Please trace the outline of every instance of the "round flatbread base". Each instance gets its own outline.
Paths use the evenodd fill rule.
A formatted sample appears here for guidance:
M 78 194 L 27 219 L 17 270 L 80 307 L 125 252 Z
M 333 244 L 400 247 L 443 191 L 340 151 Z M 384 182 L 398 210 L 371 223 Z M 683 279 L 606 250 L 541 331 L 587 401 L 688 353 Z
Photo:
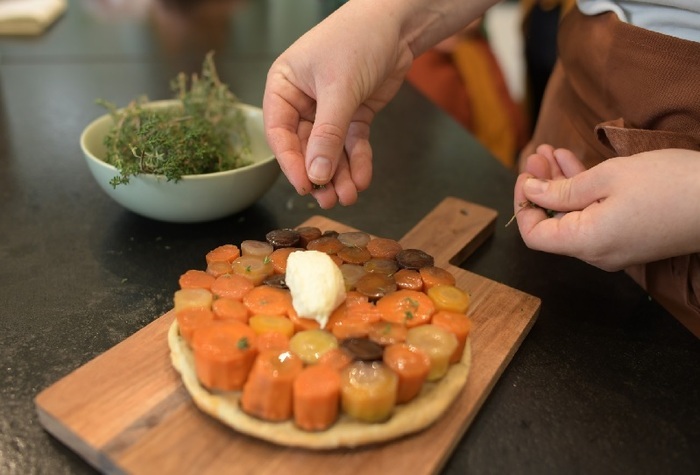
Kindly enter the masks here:
M 278 422 L 269 422 L 250 416 L 241 410 L 239 405 L 240 391 L 222 392 L 210 391 L 202 386 L 196 376 L 192 351 L 180 335 L 177 321 L 173 321 L 168 333 L 168 341 L 171 352 L 172 364 L 181 375 L 184 385 L 200 409 L 239 432 L 280 445 L 316 449 L 331 449 L 343 447 L 355 447 L 392 440 L 427 428 L 444 414 L 465 385 L 469 372 L 471 361 L 471 347 L 468 339 L 461 362 L 451 365 L 447 374 L 437 382 L 425 384 L 419 396 L 408 403 L 396 406 L 394 413 L 388 421 L 381 423 L 365 423 L 354 420 L 343 414 L 332 427 L 324 431 L 310 432 L 298 429 L 292 421 Z

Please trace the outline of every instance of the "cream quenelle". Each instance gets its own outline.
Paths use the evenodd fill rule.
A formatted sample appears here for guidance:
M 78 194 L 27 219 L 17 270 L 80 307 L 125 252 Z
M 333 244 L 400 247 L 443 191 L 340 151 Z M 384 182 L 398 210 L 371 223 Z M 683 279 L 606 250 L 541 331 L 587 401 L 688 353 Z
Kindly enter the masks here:
M 286 284 L 290 290 L 294 309 L 300 317 L 314 319 L 320 324 L 321 328 L 325 328 L 331 314 L 346 298 L 345 283 L 340 269 L 326 253 L 312 250 L 291 252 L 288 258 L 285 279 Z

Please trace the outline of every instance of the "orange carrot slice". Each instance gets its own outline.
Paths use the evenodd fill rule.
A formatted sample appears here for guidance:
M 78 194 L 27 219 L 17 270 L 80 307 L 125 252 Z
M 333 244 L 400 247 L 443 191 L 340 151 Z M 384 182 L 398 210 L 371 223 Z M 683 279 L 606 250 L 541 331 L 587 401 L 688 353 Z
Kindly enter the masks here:
M 333 425 L 337 418 L 339 412 L 341 379 L 338 371 L 329 365 L 317 364 L 303 369 L 294 382 L 293 387 L 294 402 L 293 407 L 294 421 L 297 427 L 307 431 L 322 431 Z
M 397 404 L 405 403 L 415 398 L 420 392 L 428 376 L 431 366 L 431 361 L 428 355 L 421 350 L 401 343 L 387 346 L 384 351 L 383 360 L 386 365 L 398 375 Z
M 275 331 L 269 331 L 258 335 L 257 342 L 258 348 L 260 352 L 271 350 L 275 350 L 281 352 L 289 350 L 289 345 L 290 339 L 286 334 Z
M 229 319 L 241 321 L 243 323 L 247 323 L 250 315 L 248 308 L 239 300 L 228 298 L 217 298 L 212 305 L 212 309 L 217 319 L 224 320 L 229 320 Z
M 292 418 L 293 404 L 293 383 L 303 368 L 303 363 L 301 359 L 290 352 L 282 352 L 269 350 L 259 354 L 244 386 L 241 396 L 241 407 L 246 413 L 267 421 L 284 421 Z
M 211 275 L 215 277 L 231 273 L 232 271 L 231 263 L 223 261 L 215 261 L 207 264 L 206 272 Z
M 419 272 L 415 270 L 409 269 L 401 269 L 394 274 L 394 278 L 396 282 L 398 288 L 402 289 L 406 289 L 420 291 L 423 289 L 423 281 Z
M 376 306 L 376 305 L 368 301 L 364 301 L 352 299 L 346 301 L 346 318 L 362 320 L 370 323 L 379 322 L 382 318 L 382 313 Z
M 338 251 L 337 256 L 342 259 L 344 263 L 355 264 L 363 264 L 371 259 L 371 255 L 367 249 L 363 247 L 345 247 Z
M 179 285 L 181 289 L 188 288 L 201 288 L 210 289 L 215 279 L 215 277 L 204 271 L 191 269 L 187 271 L 179 277 Z
M 192 337 L 192 343 L 197 377 L 204 386 L 211 389 L 230 390 L 240 390 L 244 385 L 257 354 L 256 334 L 250 327 L 236 320 L 227 320 L 225 321 L 215 321 L 196 329 Z
M 402 246 L 395 240 L 387 238 L 373 238 L 368 243 L 366 247 L 372 256 L 376 258 L 394 259 L 396 255 L 402 250 Z
M 462 313 L 453 312 L 441 310 L 436 312 L 433 316 L 432 321 L 433 324 L 444 328 L 450 331 L 457 337 L 458 345 L 450 359 L 451 364 L 461 360 L 464 350 L 471 328 L 471 319 Z
M 181 335 L 186 342 L 191 345 L 192 337 L 195 329 L 209 323 L 214 320 L 215 315 L 209 308 L 193 307 L 176 310 L 176 317 Z
M 335 337 L 340 340 L 351 338 L 362 338 L 368 336 L 371 323 L 366 320 L 355 318 L 350 318 L 346 316 L 345 318 L 334 320 L 330 330 Z
M 345 247 L 342 243 L 337 237 L 333 236 L 322 236 L 318 238 L 311 241 L 307 244 L 307 250 L 314 250 L 325 253 L 331 255 L 336 255 L 339 251 Z
M 251 280 L 243 276 L 235 274 L 225 274 L 217 277 L 211 287 L 212 293 L 218 297 L 242 300 L 243 296 L 255 287 L 255 286 Z
M 271 262 L 273 266 L 274 272 L 278 274 L 283 274 L 286 272 L 287 262 L 289 255 L 293 252 L 301 250 L 300 248 L 292 247 L 286 247 L 284 248 L 279 248 L 275 250 L 271 253 L 269 257 Z
M 404 289 L 400 289 L 395 292 L 386 295 L 377 301 L 376 307 L 380 310 L 383 320 L 396 323 L 403 323 L 409 328 L 424 324 L 429 322 L 435 310 L 435 304 L 427 295 L 422 292 Z
M 419 273 L 423 282 L 425 290 L 438 285 L 450 285 L 454 286 L 456 282 L 455 276 L 444 268 L 433 266 L 419 268 Z
M 372 321 L 358 316 L 354 317 L 348 314 L 348 305 L 360 305 L 365 304 L 372 305 L 365 301 L 358 300 L 353 304 L 353 297 L 350 297 L 331 313 L 327 324 L 325 330 L 330 331 L 337 339 L 342 340 L 349 338 L 357 338 L 366 337 L 369 333 L 369 331 Z
M 229 244 L 225 244 L 214 249 L 207 253 L 205 257 L 206 261 L 208 265 L 214 262 L 222 262 L 231 263 L 240 256 L 240 250 L 237 245 Z
M 291 295 L 288 290 L 265 285 L 261 285 L 249 291 L 243 298 L 243 303 L 248 307 L 252 314 L 277 315 L 287 315 L 290 307 L 292 306 Z
M 378 344 L 385 346 L 392 344 L 401 343 L 405 341 L 408 329 L 405 324 L 401 323 L 390 322 L 382 320 L 371 324 L 369 329 L 368 338 Z
M 257 314 L 250 317 L 247 324 L 259 335 L 269 332 L 277 332 L 285 334 L 287 337 L 291 338 L 294 334 L 294 325 L 288 317 L 281 315 L 269 315 Z
M 318 364 L 328 365 L 339 371 L 353 362 L 353 358 L 344 348 L 339 347 L 328 350 L 319 357 Z

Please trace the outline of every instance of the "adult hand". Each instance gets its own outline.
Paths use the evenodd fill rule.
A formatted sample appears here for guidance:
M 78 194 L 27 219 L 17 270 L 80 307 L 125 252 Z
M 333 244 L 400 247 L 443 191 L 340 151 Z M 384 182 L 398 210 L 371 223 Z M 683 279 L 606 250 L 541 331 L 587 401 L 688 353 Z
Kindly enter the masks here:
M 298 40 L 274 62 L 268 74 L 263 101 L 263 112 L 267 139 L 283 171 L 299 194 L 312 193 L 323 208 L 330 208 L 338 202 L 348 206 L 356 201 L 358 192 L 368 188 L 372 174 L 372 152 L 369 140 L 371 123 L 376 115 L 396 94 L 415 56 L 461 29 L 484 13 L 496 0 L 355 0 L 348 2 Z
M 322 208 L 330 208 L 338 202 L 348 206 L 356 201 L 358 192 L 368 188 L 372 174 L 372 152 L 369 141 L 371 124 L 375 116 L 397 92 L 414 56 L 406 43 L 399 41 L 399 25 L 392 15 L 368 14 L 350 2 L 311 30 L 296 42 L 274 62 L 268 74 L 263 103 L 265 126 L 268 141 L 285 175 L 299 194 L 312 193 Z
M 647 152 L 627 157 L 612 158 L 586 171 L 571 151 L 540 145 L 536 153 L 527 158 L 525 169 L 516 182 L 514 200 L 520 232 L 527 246 L 533 249 L 575 257 L 605 270 L 616 271 L 632 265 L 700 251 L 700 152 L 672 149 Z M 554 217 L 550 219 L 544 210 L 555 210 Z M 534 203 L 539 207 L 527 206 L 528 202 Z

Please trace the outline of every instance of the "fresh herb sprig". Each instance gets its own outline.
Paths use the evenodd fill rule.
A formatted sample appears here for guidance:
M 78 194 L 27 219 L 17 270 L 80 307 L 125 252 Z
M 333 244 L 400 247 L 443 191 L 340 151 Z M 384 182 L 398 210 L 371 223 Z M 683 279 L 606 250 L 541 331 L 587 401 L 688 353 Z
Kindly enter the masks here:
M 190 79 L 182 72 L 170 83 L 178 103 L 172 107 L 152 107 L 145 95 L 136 99 L 120 110 L 113 104 L 103 100 L 97 102 L 108 109 L 114 121 L 114 125 L 104 139 L 106 150 L 105 161 L 116 167 L 121 173 L 109 181 L 112 186 L 129 183 L 130 177 L 142 174 L 164 175 L 168 181 L 179 181 L 184 175 L 203 174 L 240 168 L 249 164 L 250 141 L 245 125 L 245 118 L 239 106 L 239 100 L 220 79 L 215 68 L 212 51 L 206 55 L 200 76 L 193 74 Z

